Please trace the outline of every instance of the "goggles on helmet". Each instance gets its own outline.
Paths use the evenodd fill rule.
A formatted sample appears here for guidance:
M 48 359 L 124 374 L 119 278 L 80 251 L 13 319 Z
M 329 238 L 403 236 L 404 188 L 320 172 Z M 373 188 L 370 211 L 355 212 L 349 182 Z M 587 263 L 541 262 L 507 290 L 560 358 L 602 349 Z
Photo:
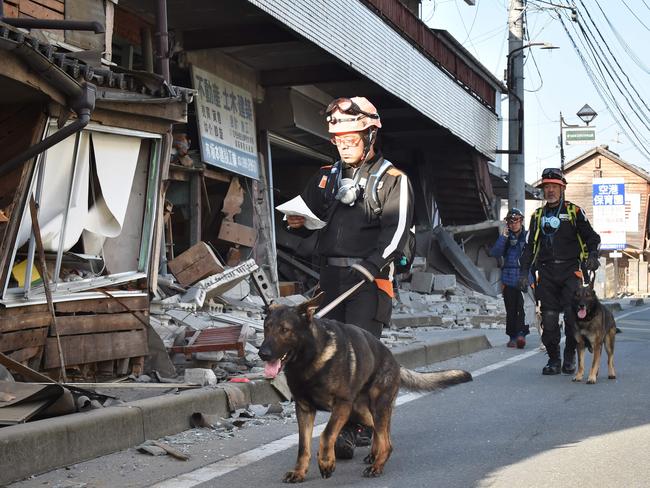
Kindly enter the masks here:
M 564 176 L 561 170 L 557 168 L 547 168 L 543 170 L 542 175 L 542 179 L 554 179 L 563 180 Z
M 334 122 L 335 119 L 330 115 L 337 109 L 343 113 L 353 115 L 363 115 L 375 119 L 379 119 L 379 115 L 376 113 L 370 113 L 363 110 L 353 101 L 349 98 L 344 97 L 333 100 L 326 108 L 325 112 L 328 116 L 327 120 Z

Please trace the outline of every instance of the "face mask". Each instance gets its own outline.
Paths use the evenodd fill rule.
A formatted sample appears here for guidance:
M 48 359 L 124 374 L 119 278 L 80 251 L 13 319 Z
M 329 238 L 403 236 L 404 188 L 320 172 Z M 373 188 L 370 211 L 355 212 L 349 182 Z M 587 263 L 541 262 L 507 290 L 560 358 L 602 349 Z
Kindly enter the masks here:
M 560 226 L 561 220 L 556 216 L 543 216 L 541 220 L 541 225 L 545 232 L 553 232 L 557 230 Z
M 346 205 L 353 206 L 357 199 L 360 193 L 360 189 L 357 183 L 354 179 L 350 178 L 342 178 L 340 184 L 339 189 L 335 197 L 337 201 L 338 200 L 342 203 Z

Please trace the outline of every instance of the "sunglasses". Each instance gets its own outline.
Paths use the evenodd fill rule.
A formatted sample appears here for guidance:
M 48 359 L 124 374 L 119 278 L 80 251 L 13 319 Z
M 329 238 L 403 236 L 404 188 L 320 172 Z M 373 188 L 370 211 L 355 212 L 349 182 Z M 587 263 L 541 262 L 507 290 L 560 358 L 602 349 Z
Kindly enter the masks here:
M 334 100 L 327 106 L 325 113 L 329 115 L 337 109 L 341 112 L 346 114 L 357 115 L 363 115 L 377 120 L 380 116 L 376 113 L 370 113 L 363 110 L 353 101 L 351 99 L 342 97 Z M 337 120 L 332 118 L 332 122 L 335 123 L 334 120 Z M 339 121 L 343 121 L 340 118 Z
M 334 136 L 330 138 L 330 142 L 334 145 L 338 146 L 351 147 L 355 147 L 359 145 L 362 141 L 362 137 L 358 135 L 349 135 L 345 136 Z

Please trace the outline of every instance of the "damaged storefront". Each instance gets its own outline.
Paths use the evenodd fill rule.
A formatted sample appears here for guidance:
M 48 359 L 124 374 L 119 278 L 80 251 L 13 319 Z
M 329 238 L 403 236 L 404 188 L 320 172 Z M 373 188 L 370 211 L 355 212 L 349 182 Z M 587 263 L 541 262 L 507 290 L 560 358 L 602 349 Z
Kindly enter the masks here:
M 186 107 L 194 92 L 169 86 L 156 76 L 110 70 L 98 64 L 87 63 L 0 22 L 0 57 L 2 66 L 0 111 L 2 147 L 0 203 L 3 217 L 0 227 L 0 351 L 3 357 L 45 372 L 53 378 L 111 376 L 142 372 L 148 351 L 149 287 L 156 281 L 158 256 L 157 237 L 161 223 L 160 189 L 171 144 L 170 124 L 185 121 Z
M 251 257 L 266 272 L 273 292 L 283 295 L 308 292 L 317 284 L 319 270 L 313 254 L 313 242 L 298 239 L 287 232 L 281 215 L 272 209 L 297 195 L 320 166 L 335 162 L 336 150 L 330 143 L 321 111 L 332 99 L 340 96 L 365 95 L 379 108 L 383 126 L 379 142 L 385 156 L 416 181 L 416 223 L 418 254 L 426 258 L 437 225 L 469 225 L 498 217 L 491 167 L 497 149 L 498 95 L 504 86 L 444 31 L 431 30 L 401 2 L 347 0 L 323 9 L 309 2 L 231 1 L 199 2 L 188 8 L 184 3 L 171 0 L 166 3 L 169 36 L 175 40 L 170 60 L 172 82 L 196 88 L 198 94 L 186 125 L 174 128 L 182 156 L 173 163 L 167 197 L 170 224 L 165 234 L 168 261 L 199 242 L 207 242 L 224 265 L 236 265 Z M 117 8 L 149 29 L 162 28 L 145 0 L 124 0 Z M 362 43 L 322 34 L 336 30 L 340 18 L 360 18 L 359 30 L 383 42 Z

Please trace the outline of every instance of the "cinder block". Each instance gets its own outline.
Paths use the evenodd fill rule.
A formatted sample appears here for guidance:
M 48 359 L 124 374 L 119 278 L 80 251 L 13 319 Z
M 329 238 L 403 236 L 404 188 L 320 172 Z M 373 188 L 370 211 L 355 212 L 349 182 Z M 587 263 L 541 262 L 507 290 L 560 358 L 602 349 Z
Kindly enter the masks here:
M 199 368 L 187 368 L 184 373 L 184 379 L 185 383 L 192 384 L 197 384 L 202 386 L 209 385 L 214 385 L 218 382 L 215 373 L 211 369 Z
M 422 293 L 430 293 L 434 284 L 434 279 L 435 275 L 433 273 L 423 272 L 413 272 L 411 280 L 411 290 Z
M 456 288 L 456 275 L 435 275 L 433 286 L 434 291 L 445 291 L 452 290 Z

